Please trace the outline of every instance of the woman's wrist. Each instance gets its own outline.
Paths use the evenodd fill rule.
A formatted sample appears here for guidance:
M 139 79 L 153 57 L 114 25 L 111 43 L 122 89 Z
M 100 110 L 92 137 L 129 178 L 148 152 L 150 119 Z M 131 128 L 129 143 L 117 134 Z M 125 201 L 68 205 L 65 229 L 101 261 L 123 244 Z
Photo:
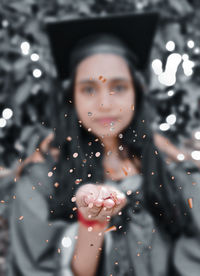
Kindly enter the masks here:
M 86 227 L 88 227 L 86 228 L 92 227 L 92 229 L 100 230 L 106 228 L 104 227 L 108 226 L 110 218 L 106 219 L 105 221 L 91 220 L 87 220 L 80 211 L 78 208 L 77 212 L 78 218 L 79 223 L 80 223 Z

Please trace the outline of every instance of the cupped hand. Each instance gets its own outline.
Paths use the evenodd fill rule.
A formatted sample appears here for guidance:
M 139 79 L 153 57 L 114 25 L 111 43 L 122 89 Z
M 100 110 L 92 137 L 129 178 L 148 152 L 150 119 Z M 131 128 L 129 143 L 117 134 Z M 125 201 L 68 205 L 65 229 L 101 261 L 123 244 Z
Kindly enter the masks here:
M 76 204 L 79 210 L 82 214 L 87 220 L 97 220 L 101 222 L 107 220 L 108 222 L 110 218 L 115 215 L 126 205 L 127 201 L 126 195 L 119 190 L 114 187 L 115 186 L 106 185 L 85 184 L 78 189 L 76 193 Z

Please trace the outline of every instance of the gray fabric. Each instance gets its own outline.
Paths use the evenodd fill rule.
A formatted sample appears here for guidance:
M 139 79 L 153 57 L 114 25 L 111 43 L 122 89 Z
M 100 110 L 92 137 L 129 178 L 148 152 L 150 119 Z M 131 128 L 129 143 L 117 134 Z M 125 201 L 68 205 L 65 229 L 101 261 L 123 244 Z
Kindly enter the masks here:
M 48 216 L 49 210 L 47 202 L 47 198 L 52 192 L 53 183 L 51 178 L 47 176 L 51 168 L 51 164 L 33 164 L 27 167 L 24 174 L 16 184 L 16 189 L 15 193 L 16 197 L 13 201 L 10 222 L 10 230 L 11 246 L 7 262 L 7 276 L 48 276 L 52 275 L 61 276 L 69 276 L 73 275 L 70 268 L 71 260 L 75 243 L 75 238 L 78 228 L 78 223 L 69 224 L 62 221 L 58 221 L 54 222 L 49 225 Z M 142 203 L 141 177 L 138 175 L 124 179 L 121 183 L 107 182 L 118 187 L 125 192 L 130 189 L 133 190 L 129 203 L 122 211 L 123 215 L 128 219 L 126 225 L 116 231 L 107 232 L 104 241 L 103 251 L 98 272 L 98 276 L 118 275 L 121 276 L 129 275 L 136 276 L 167 276 L 171 275 L 192 276 L 199 276 L 200 266 L 200 231 L 197 231 L 196 236 L 192 238 L 182 236 L 173 243 L 169 236 L 164 233 L 160 228 L 156 226 L 152 216 L 143 208 Z M 193 198 L 193 208 L 190 210 L 200 230 L 200 181 L 195 185 L 193 176 L 187 174 L 183 168 L 187 169 L 187 164 L 173 164 L 170 168 L 182 187 L 180 191 L 184 196 L 186 204 L 189 197 Z M 71 237 L 72 244 L 68 249 L 62 245 L 63 237 Z M 110 226 L 115 225 L 120 226 L 120 216 L 114 216 L 110 222 Z M 19 220 L 20 215 L 25 218 Z M 58 248 L 62 250 L 58 254 Z M 139 194 L 134 193 L 140 190 Z M 139 199 L 140 204 L 136 205 Z M 117 260 L 118 265 L 114 264 Z M 136 253 L 140 253 L 139 257 Z

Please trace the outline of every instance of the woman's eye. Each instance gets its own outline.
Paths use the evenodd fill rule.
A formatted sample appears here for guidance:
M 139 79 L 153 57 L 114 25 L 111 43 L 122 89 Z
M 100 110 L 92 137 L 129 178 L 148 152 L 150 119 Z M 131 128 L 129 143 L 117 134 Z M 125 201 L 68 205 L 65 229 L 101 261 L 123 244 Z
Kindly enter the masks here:
M 87 86 L 89 87 L 85 87 L 83 88 L 83 92 L 87 93 L 88 94 L 94 94 L 95 93 L 95 89 L 93 87 Z
M 117 92 L 122 92 L 126 90 L 126 86 L 124 85 L 117 85 L 112 89 Z

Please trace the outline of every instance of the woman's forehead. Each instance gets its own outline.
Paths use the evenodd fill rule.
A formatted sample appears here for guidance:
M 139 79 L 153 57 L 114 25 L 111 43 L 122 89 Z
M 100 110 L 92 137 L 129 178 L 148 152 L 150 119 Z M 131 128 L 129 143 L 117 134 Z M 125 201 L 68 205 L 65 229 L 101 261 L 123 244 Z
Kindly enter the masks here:
M 102 76 L 105 78 L 112 78 L 116 77 L 121 78 L 131 78 L 130 73 L 128 65 L 125 59 L 121 56 L 115 54 L 109 53 L 99 53 L 87 57 L 85 58 L 78 64 L 76 74 L 77 78 L 80 79 L 88 77 L 95 78 L 99 78 L 97 77 Z

